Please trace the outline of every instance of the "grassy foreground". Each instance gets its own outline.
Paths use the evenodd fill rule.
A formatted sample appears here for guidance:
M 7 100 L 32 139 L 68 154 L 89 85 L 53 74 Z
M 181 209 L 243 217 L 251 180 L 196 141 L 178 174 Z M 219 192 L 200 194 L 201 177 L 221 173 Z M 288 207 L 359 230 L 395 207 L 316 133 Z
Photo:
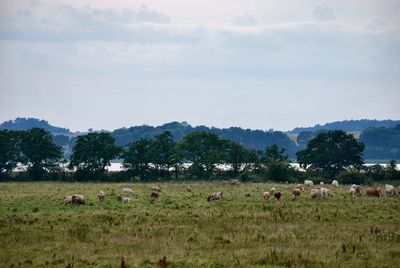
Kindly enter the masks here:
M 49 183 L 0 183 L 0 267 L 119 267 L 123 256 L 128 267 L 157 267 L 159 258 L 166 257 L 170 267 L 400 267 L 400 198 L 372 198 L 362 197 L 351 199 L 347 193 L 348 187 L 330 188 L 334 195 L 332 200 L 310 200 L 309 187 L 299 200 L 291 201 L 291 185 L 266 183 L 262 184 L 251 183 L 238 186 L 223 185 L 219 182 L 191 183 L 194 195 L 185 191 L 185 184 L 163 183 L 160 199 L 152 204 L 148 198 L 151 184 Z M 85 195 L 89 202 L 84 206 L 63 206 L 63 196 L 75 193 Z M 263 201 L 262 196 L 263 190 L 269 190 L 273 185 L 284 194 L 280 201 L 273 200 Z M 130 203 L 124 204 L 117 201 L 117 195 L 122 193 L 122 187 L 130 187 L 136 191 Z M 207 203 L 206 196 L 215 191 L 223 191 L 225 200 Z M 101 190 L 107 191 L 106 202 L 100 203 L 97 199 L 97 193 Z

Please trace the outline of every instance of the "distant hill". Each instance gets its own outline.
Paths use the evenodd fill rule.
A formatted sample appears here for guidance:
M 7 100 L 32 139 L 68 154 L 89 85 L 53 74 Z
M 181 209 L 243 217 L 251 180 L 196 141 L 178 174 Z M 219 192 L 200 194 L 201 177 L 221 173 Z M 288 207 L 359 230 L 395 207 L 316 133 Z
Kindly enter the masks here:
M 305 148 L 309 140 L 316 136 L 320 132 L 337 129 L 345 131 L 352 134 L 366 145 L 364 155 L 366 160 L 393 159 L 400 159 L 400 120 L 372 120 L 364 119 L 362 120 L 349 120 L 329 123 L 306 128 L 296 128 L 286 134 L 280 131 L 270 131 L 243 129 L 239 127 L 223 128 L 224 129 L 204 126 L 198 126 L 194 127 L 186 122 L 172 122 L 157 127 L 145 125 L 117 129 L 111 132 L 118 145 L 123 146 L 143 138 L 151 138 L 166 131 L 170 131 L 175 141 L 180 141 L 186 134 L 198 131 L 205 131 L 215 134 L 224 139 L 231 140 L 239 143 L 248 148 L 253 148 L 262 150 L 274 144 L 286 149 L 286 152 L 291 159 L 295 159 L 297 151 Z M 0 129 L 6 129 L 18 131 L 26 130 L 35 127 L 42 128 L 49 132 L 53 135 L 53 141 L 64 149 L 64 155 L 67 159 L 72 151 L 77 136 L 86 134 L 87 133 L 73 132 L 66 128 L 57 127 L 50 124 L 46 121 L 33 118 L 17 118 L 14 120 L 10 120 L 0 124 Z
M 17 119 L 13 120 L 6 121 L 1 124 L 0 125 L 0 129 L 6 129 L 10 130 L 19 131 L 27 130 L 33 128 L 41 128 L 53 134 L 53 135 L 64 134 L 62 135 L 67 135 L 71 134 L 70 130 L 66 128 L 56 127 L 49 124 L 48 121 L 36 119 L 37 118 L 15 118 Z
M 178 123 L 180 122 L 172 122 L 156 127 L 145 125 L 118 129 L 113 131 L 112 134 L 115 138 L 117 144 L 123 146 L 131 142 L 137 141 L 142 138 L 151 138 L 165 131 L 170 131 L 175 141 L 181 140 L 186 134 L 198 131 L 203 131 L 212 133 L 217 135 L 221 138 L 237 142 L 248 148 L 253 148 L 262 150 L 274 144 L 286 149 L 286 153 L 292 158 L 295 158 L 295 153 L 297 150 L 296 145 L 285 133 L 278 131 L 268 131 L 244 129 L 238 127 L 234 127 L 222 129 L 213 127 L 211 128 L 204 126 L 199 126 L 193 127 L 186 122 Z
M 364 157 L 367 159 L 400 159 L 400 123 L 393 128 L 375 127 L 369 128 L 363 131 L 360 136 L 360 141 L 364 143 L 365 145 Z
M 323 130 L 342 130 L 348 132 L 355 132 L 362 131 L 368 128 L 375 127 L 379 127 L 392 128 L 399 124 L 400 120 L 376 120 L 363 119 L 359 120 L 349 120 L 339 121 L 328 123 L 321 125 L 318 124 L 312 127 L 298 127 L 289 132 L 290 133 L 313 132 L 317 132 Z

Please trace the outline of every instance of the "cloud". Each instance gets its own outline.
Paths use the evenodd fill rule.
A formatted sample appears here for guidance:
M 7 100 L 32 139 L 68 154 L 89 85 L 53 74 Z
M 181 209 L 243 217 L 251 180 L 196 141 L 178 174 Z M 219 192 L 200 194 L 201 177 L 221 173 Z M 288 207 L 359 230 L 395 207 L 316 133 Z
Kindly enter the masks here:
M 258 25 L 258 20 L 252 16 L 248 14 L 244 14 L 246 15 L 236 17 L 231 20 L 231 23 L 236 26 L 253 26 Z
M 385 31 L 376 32 L 356 28 L 341 21 L 316 21 L 285 23 L 273 25 L 254 25 L 250 27 L 236 27 L 245 23 L 227 26 L 205 25 L 195 26 L 170 23 L 154 23 L 161 13 L 143 6 L 138 9 L 122 11 L 112 9 L 74 8 L 70 6 L 53 7 L 53 16 L 40 16 L 41 12 L 36 10 L 29 12 L 20 12 L 17 19 L 20 24 L 8 21 L 12 27 L 0 27 L 0 52 L 3 59 L 0 63 L 1 68 L 18 63 L 20 68 L 36 69 L 45 71 L 56 70 L 79 76 L 84 75 L 97 75 L 98 72 L 119 77 L 201 77 L 207 79 L 226 79 L 230 77 L 240 77 L 244 79 L 267 77 L 273 78 L 344 79 L 394 79 L 400 75 L 397 64 L 400 60 L 399 38 Z M 248 14 L 241 17 L 253 18 Z
M 388 25 L 388 21 L 385 19 L 381 17 L 376 17 L 371 18 L 369 22 L 365 25 L 365 27 L 367 30 L 378 31 L 386 29 L 386 28 Z
M 327 5 L 328 4 L 321 3 L 314 7 L 314 8 L 311 12 L 311 18 L 316 20 L 319 21 L 331 21 L 336 19 L 336 17 L 335 13 L 332 8 Z
M 162 24 L 166 24 L 170 23 L 170 18 L 165 14 L 155 10 L 151 9 L 144 5 L 143 5 L 136 9 L 128 9 L 118 10 L 110 8 L 106 9 L 86 8 L 82 10 L 79 10 L 67 5 L 65 5 L 60 7 L 61 11 L 69 14 L 71 18 L 73 18 L 78 21 L 82 20 L 86 21 L 88 20 L 92 21 L 97 22 L 101 21 L 111 23 L 120 23 L 124 24 L 145 22 L 150 23 Z

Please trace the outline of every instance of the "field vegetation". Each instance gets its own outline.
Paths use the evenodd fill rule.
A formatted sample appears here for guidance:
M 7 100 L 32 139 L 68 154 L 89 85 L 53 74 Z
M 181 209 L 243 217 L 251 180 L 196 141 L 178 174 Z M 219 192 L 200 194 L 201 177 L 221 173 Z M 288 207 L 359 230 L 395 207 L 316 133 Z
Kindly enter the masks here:
M 398 267 L 400 260 L 400 198 L 393 197 L 373 198 L 364 196 L 351 199 L 348 193 L 348 186 L 330 187 L 334 197 L 328 200 L 320 199 L 313 200 L 309 198 L 309 187 L 298 200 L 292 201 L 290 193 L 293 185 L 272 183 L 243 183 L 239 186 L 224 185 L 220 182 L 161 183 L 162 192 L 159 199 L 153 202 L 149 200 L 150 187 L 154 184 L 144 183 L 82 183 L 32 182 L 28 183 L 0 183 L 0 263 L 2 267 L 120 267 L 122 257 L 127 267 L 163 267 L 159 260 L 165 256 L 169 267 Z M 86 205 L 63 205 L 63 197 L 74 193 L 86 195 Z M 122 203 L 116 200 L 123 187 L 131 187 L 135 192 L 130 203 Z M 281 200 L 263 200 L 262 193 L 274 186 L 283 193 Z M 206 202 L 207 195 L 220 190 L 225 194 L 222 201 Z M 97 195 L 101 189 L 108 194 L 105 202 L 98 202 Z M 185 186 L 191 184 L 194 193 L 185 191 Z

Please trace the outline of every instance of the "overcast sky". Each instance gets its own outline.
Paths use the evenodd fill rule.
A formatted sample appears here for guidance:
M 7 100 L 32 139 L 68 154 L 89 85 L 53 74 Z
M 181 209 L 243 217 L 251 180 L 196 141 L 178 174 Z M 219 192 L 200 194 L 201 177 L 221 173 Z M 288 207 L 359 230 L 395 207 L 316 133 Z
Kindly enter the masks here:
M 83 131 L 89 128 L 110 130 L 135 125 L 158 125 L 172 121 L 187 121 L 193 125 L 203 125 L 221 127 L 239 126 L 243 128 L 288 130 L 297 127 L 348 119 L 400 119 L 400 0 L 348 0 L 326 1 L 296 0 L 250 0 L 244 1 L 224 0 L 180 1 L 174 0 L 126 1 L 40 0 L 36 1 L 2 0 L 0 4 L 0 121 L 24 117 L 35 117 L 46 120 L 55 125 Z

